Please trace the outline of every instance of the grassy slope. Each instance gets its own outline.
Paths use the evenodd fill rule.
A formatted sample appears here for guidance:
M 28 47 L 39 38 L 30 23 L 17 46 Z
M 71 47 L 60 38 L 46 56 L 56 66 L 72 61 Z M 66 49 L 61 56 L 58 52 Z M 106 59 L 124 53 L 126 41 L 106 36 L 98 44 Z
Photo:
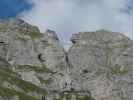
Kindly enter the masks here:
M 4 96 L 6 97 L 11 96 L 15 96 L 15 95 L 19 96 L 20 100 L 37 100 L 37 98 L 32 97 L 26 94 L 29 93 L 30 93 L 34 92 L 38 94 L 45 95 L 46 95 L 46 91 L 31 83 L 25 81 L 18 78 L 16 73 L 7 68 L 1 67 L 0 70 L 0 80 L 1 84 L 4 82 L 6 82 L 10 84 L 10 85 L 9 87 L 5 87 L 1 86 L 0 89 L 0 96 Z M 22 90 L 20 91 L 19 91 L 11 86 L 15 86 L 14 85 L 17 87 L 18 87 Z M 21 99 L 22 98 L 24 99 Z

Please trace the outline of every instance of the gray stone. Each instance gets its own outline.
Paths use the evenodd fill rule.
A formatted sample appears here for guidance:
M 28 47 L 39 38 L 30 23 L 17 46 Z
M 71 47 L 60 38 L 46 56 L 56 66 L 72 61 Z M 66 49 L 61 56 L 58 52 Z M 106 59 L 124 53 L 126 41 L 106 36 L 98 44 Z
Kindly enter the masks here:
M 62 100 L 121 100 L 133 100 L 133 52 L 133 40 L 131 40 L 127 37 L 120 33 L 114 32 L 110 32 L 105 30 L 101 30 L 94 32 L 80 32 L 72 35 L 71 40 L 73 44 L 71 48 L 66 52 L 60 43 L 56 33 L 52 30 L 48 30 L 42 34 L 36 26 L 33 26 L 19 19 L 0 20 L 0 82 L 1 86 L 0 93 L 0 100 L 20 100 L 20 94 L 23 94 L 24 96 L 34 100 L 39 99 L 53 100 L 57 99 Z M 8 89 L 10 91 L 5 93 Z
M 69 62 L 71 66 L 70 71 L 71 75 L 71 79 L 73 82 L 73 84 L 78 84 L 76 85 L 72 85 L 73 88 L 83 90 L 90 91 L 95 100 L 131 100 L 132 98 L 132 91 L 131 87 L 133 87 L 131 78 L 133 70 L 132 69 L 132 53 L 133 49 L 131 49 L 132 41 L 127 37 L 122 34 L 114 32 L 111 32 L 103 30 L 98 30 L 100 31 L 92 32 L 87 32 L 75 34 L 73 35 L 71 40 L 73 44 L 68 53 Z M 127 89 L 129 86 L 130 90 Z M 123 87 L 124 85 L 125 83 L 125 87 Z M 121 80 L 124 79 L 126 80 Z

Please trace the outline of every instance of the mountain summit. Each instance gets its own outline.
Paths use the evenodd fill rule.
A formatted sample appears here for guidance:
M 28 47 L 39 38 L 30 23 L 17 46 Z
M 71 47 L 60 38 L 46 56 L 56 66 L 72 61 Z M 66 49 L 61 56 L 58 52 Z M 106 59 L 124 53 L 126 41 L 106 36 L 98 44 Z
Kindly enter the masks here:
M 55 32 L 51 30 L 48 30 L 42 34 L 36 26 L 33 26 L 19 19 L 9 19 L 7 20 L 1 20 L 0 23 L 0 84 L 1 82 L 0 90 L 0 100 L 133 100 L 133 63 L 133 41 L 127 37 L 120 33 L 103 30 L 99 30 L 94 32 L 81 32 L 77 33 L 72 36 L 71 40 L 73 44 L 71 48 L 66 52 L 60 44 L 60 42 Z

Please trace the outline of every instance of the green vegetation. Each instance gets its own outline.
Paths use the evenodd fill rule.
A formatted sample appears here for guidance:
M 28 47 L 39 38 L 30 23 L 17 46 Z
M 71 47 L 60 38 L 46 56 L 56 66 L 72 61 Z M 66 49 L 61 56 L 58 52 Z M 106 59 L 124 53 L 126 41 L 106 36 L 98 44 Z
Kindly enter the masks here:
M 127 73 L 128 72 L 128 68 L 123 66 L 121 66 L 117 64 L 115 66 L 110 68 L 112 74 L 117 74 L 122 75 Z
M 17 40 L 24 41 L 24 42 L 28 40 L 25 38 L 24 37 L 24 36 L 17 35 L 16 38 Z
M 27 41 L 27 38 L 24 36 L 28 36 L 33 40 L 40 38 L 42 35 L 43 37 L 43 34 L 36 30 L 31 30 L 33 29 L 29 30 L 26 30 L 22 28 L 22 30 L 18 29 L 14 30 L 15 34 L 17 40 L 26 41 Z M 0 26 L 0 30 L 1 32 L 1 28 Z M 5 30 L 7 30 L 6 28 Z M 3 29 L 2 28 L 2 30 L 3 30 Z
M 19 69 L 32 70 L 38 73 L 49 73 L 53 74 L 57 72 L 54 72 L 46 67 L 46 65 L 16 65 L 16 68 Z
M 15 85 L 21 88 L 23 91 L 28 92 L 36 92 L 42 94 L 46 94 L 46 91 L 45 91 L 37 86 L 29 82 L 27 82 L 16 77 L 16 73 L 15 75 L 14 72 L 9 73 L 5 71 L 1 70 L 0 71 L 0 79 L 2 82 L 6 81 L 13 85 Z
M 8 73 L 12 76 L 16 76 L 18 74 L 14 72 L 13 72 L 11 68 L 9 68 L 13 66 L 0 66 L 0 72 L 7 73 L 8 75 Z
M 34 40 L 41 37 L 43 35 L 39 32 L 38 32 L 32 31 L 34 32 L 27 32 L 23 33 L 25 32 L 21 33 L 21 31 L 19 35 L 22 35 L 18 37 L 20 38 L 18 39 L 25 40 L 23 39 L 25 35 L 30 36 L 32 40 Z M 23 38 L 22 39 L 22 37 L 23 37 Z
M 20 87 L 26 92 L 34 92 L 34 91 L 38 93 L 46 94 L 46 92 L 45 91 L 41 89 L 37 86 L 29 82 L 28 82 L 21 80 L 20 80 L 16 78 L 15 78 L 11 80 L 14 80 L 12 81 L 16 83 L 13 83 Z
M 5 25 L 0 25 L 0 32 L 6 32 L 7 30 L 7 26 Z
M 67 91 L 69 92 L 65 92 L 61 93 L 59 98 L 53 99 L 56 100 L 74 100 L 72 99 L 76 100 L 74 99 L 79 100 L 94 100 L 90 94 L 90 96 L 86 95 L 80 95 L 80 90 L 79 92 L 73 91 Z
M 9 99 L 14 96 L 18 96 L 20 100 L 38 100 L 38 99 L 33 97 L 20 92 L 13 90 L 12 90 L 8 88 L 6 88 L 0 87 L 0 96 L 5 97 L 5 95 L 7 99 L 9 96 Z
M 78 100 L 95 100 L 93 98 L 85 95 L 83 96 L 78 95 L 74 94 L 76 95 L 68 94 L 64 94 L 62 95 L 57 99 L 53 99 L 56 100 L 73 100 L 73 96 L 75 96 L 75 99 Z
M 16 69 L 21 70 L 34 71 L 38 73 L 47 73 L 54 74 L 57 72 L 54 72 L 46 67 L 46 65 L 18 65 L 17 64 Z M 37 76 L 41 83 L 50 84 L 52 82 L 54 81 L 51 79 L 44 80 L 42 77 Z
M 28 35 L 33 39 L 39 38 L 43 35 L 41 33 L 37 32 L 30 32 Z
M 77 99 L 75 100 L 95 100 L 91 97 L 87 96 L 77 96 Z

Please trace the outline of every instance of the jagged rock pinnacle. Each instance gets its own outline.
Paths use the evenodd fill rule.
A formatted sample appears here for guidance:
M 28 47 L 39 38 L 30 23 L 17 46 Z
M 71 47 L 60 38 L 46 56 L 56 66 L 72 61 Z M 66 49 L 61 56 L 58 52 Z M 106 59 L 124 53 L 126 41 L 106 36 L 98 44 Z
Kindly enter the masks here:
M 66 52 L 60 44 L 59 38 L 55 32 L 51 30 L 48 30 L 42 34 L 36 26 L 33 26 L 19 19 L 10 19 L 8 20 L 0 20 L 0 84 L 1 82 L 0 91 L 0 100 L 133 100 L 133 83 L 133 62 L 133 42 L 127 37 L 120 33 L 116 32 L 112 32 L 104 30 L 100 30 L 93 32 L 81 32 L 77 33 L 72 36 L 71 40 L 73 44 L 71 48 Z

